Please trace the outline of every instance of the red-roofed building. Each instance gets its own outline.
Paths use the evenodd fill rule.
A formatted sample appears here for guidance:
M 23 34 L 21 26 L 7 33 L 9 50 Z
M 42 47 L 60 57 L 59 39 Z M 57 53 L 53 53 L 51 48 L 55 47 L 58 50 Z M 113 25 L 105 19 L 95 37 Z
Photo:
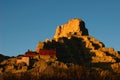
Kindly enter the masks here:
M 27 64 L 29 66 L 30 63 L 33 58 L 33 57 L 38 56 L 40 56 L 40 58 L 45 60 L 46 61 L 53 61 L 57 59 L 56 56 L 56 50 L 51 50 L 47 49 L 49 50 L 45 49 L 42 49 L 38 52 L 40 53 L 38 53 L 34 51 L 29 51 L 29 50 L 21 57 L 17 58 L 16 64 L 17 63 L 18 64 L 23 62 Z
M 17 58 L 16 64 L 23 63 L 23 62 L 27 64 L 29 67 L 29 60 L 30 62 L 29 57 L 26 57 L 24 56 L 20 58 Z
M 38 55 L 39 55 L 39 54 L 33 51 L 27 50 L 29 51 L 25 52 L 26 53 L 22 56 L 17 58 L 16 63 L 19 64 L 24 62 L 25 63 L 29 66 L 30 62 L 30 59 L 35 56 Z
M 43 49 L 42 51 L 42 48 L 39 52 L 40 55 L 48 55 L 52 56 L 56 55 L 56 50 L 47 50 Z
M 29 51 L 25 53 L 24 56 L 28 57 L 32 57 L 36 55 L 40 55 L 36 52 L 27 50 Z
M 45 49 L 41 49 L 39 52 L 40 56 L 40 58 L 45 59 L 43 60 L 49 61 L 49 59 L 56 59 L 56 50 L 51 50 L 47 49 L 49 50 Z

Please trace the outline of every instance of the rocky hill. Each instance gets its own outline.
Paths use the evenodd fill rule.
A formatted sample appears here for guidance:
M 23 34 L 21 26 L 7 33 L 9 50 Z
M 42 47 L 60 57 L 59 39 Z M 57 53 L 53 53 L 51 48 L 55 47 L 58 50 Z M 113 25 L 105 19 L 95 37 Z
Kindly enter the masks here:
M 46 62 L 45 60 L 41 59 L 39 55 L 35 56 L 32 56 L 31 60 L 30 65 L 26 65 L 25 63 L 17 64 L 16 63 L 17 57 L 7 59 L 0 62 L 0 73 L 1 73 L 0 77 L 3 77 L 3 80 L 5 79 L 6 80 L 6 77 L 9 77 L 9 80 L 13 80 L 13 76 L 14 76 L 15 80 L 18 80 L 18 76 L 20 80 L 40 80 L 38 79 L 47 80 L 72 80 L 107 80 L 119 80 L 120 74 L 120 53 L 119 51 L 115 51 L 114 48 L 109 48 L 105 47 L 105 44 L 91 36 L 90 35 L 87 29 L 83 20 L 76 18 L 73 19 L 69 20 L 67 23 L 57 27 L 55 34 L 52 39 L 44 41 L 45 42 L 40 41 L 37 45 L 35 53 L 40 53 L 38 52 L 42 49 L 46 49 L 47 50 L 52 49 L 56 50 L 56 54 L 57 60 L 52 60 L 52 58 L 51 58 Z M 12 77 L 7 75 L 9 74 L 13 74 Z M 17 56 L 19 57 L 23 56 L 21 55 L 22 56 Z M 14 74 L 15 72 L 15 77 Z
M 65 63 L 72 63 L 81 65 L 85 65 L 91 67 L 96 67 L 102 69 L 108 69 L 112 70 L 116 72 L 120 72 L 117 68 L 116 70 L 116 66 L 119 67 L 120 67 L 120 55 L 119 51 L 115 51 L 114 48 L 106 48 L 104 44 L 98 40 L 93 37 L 89 35 L 87 28 L 85 26 L 85 22 L 80 19 L 75 18 L 70 20 L 65 24 L 57 27 L 56 32 L 53 38 L 54 39 L 48 40 L 45 42 L 39 42 L 37 47 L 36 50 L 37 51 L 41 49 L 56 49 L 57 51 L 57 55 L 58 61 L 61 61 Z

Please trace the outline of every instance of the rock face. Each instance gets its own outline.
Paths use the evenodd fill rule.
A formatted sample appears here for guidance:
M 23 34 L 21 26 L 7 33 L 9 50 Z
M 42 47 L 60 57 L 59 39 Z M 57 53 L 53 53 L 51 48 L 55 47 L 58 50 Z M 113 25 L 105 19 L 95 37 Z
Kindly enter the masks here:
M 74 35 L 72 34 L 77 35 L 83 36 L 84 35 L 89 35 L 88 32 L 88 30 L 86 29 L 84 21 L 83 21 L 80 19 L 75 18 L 70 20 L 67 22 L 68 23 L 57 27 L 56 32 L 54 36 L 55 40 L 56 38 L 65 37 L 71 37 L 71 35 Z

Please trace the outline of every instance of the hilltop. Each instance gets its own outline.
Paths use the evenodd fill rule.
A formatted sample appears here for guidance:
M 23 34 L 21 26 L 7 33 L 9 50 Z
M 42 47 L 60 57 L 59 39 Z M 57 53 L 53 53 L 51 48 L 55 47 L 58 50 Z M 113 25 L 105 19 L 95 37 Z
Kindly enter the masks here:
M 114 80 L 118 80 L 120 76 L 120 70 L 119 72 L 120 66 L 120 53 L 119 51 L 115 51 L 114 48 L 107 48 L 104 43 L 96 39 L 90 35 L 88 30 L 85 25 L 85 22 L 81 19 L 75 18 L 70 20 L 65 24 L 61 25 L 57 27 L 55 34 L 52 39 L 46 39 L 44 42 L 40 41 L 38 43 L 35 51 L 29 51 L 24 54 L 13 58 L 9 58 L 1 61 L 0 64 L 0 72 L 3 79 L 7 77 L 6 76 L 11 78 L 12 77 L 7 75 L 12 74 L 17 74 L 14 77 L 16 80 L 18 76 L 21 80 L 27 79 L 32 80 L 37 80 L 41 79 L 45 80 L 52 79 L 59 80 L 57 79 L 72 80 L 78 80 L 80 79 L 85 80 L 89 80 L 93 79 L 98 80 L 104 80 L 109 79 Z

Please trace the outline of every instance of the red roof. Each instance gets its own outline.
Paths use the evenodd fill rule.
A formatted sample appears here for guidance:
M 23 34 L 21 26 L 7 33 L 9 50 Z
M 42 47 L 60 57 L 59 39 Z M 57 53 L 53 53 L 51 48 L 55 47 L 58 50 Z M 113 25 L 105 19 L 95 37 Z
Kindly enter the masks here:
M 38 54 L 35 52 L 29 51 L 27 52 L 26 52 L 24 56 L 28 57 L 33 56 Z
M 48 50 L 42 49 L 44 50 L 40 50 L 39 53 L 41 55 L 56 55 L 56 50 Z

